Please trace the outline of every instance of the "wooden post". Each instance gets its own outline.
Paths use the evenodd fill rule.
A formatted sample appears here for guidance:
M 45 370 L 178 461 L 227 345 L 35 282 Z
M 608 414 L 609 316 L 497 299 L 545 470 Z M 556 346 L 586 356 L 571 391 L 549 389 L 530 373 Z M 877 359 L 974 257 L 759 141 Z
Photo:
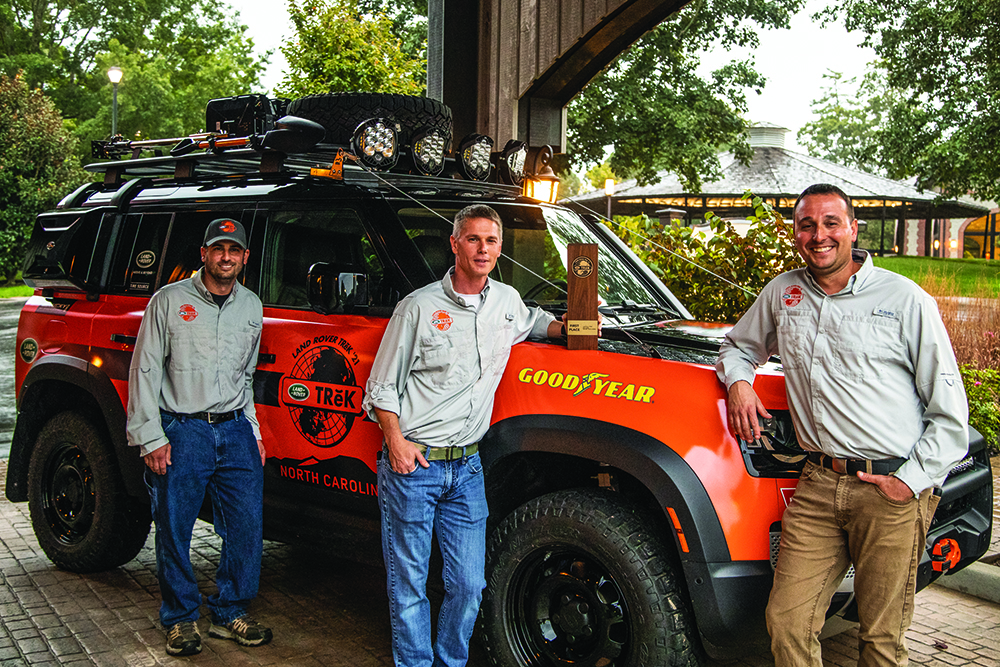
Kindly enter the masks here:
M 567 292 L 567 347 L 571 350 L 598 350 L 598 244 L 570 243 L 568 247 L 567 260 Z

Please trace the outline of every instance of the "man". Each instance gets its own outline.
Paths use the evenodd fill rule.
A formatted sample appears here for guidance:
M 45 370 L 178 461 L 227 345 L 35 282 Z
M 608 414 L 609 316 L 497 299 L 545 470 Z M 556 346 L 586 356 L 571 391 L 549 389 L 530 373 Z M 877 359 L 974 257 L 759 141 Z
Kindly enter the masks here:
M 382 517 L 382 539 L 390 606 L 394 658 L 398 667 L 462 666 L 468 661 L 468 647 L 485 585 L 484 573 L 487 506 L 477 443 L 489 427 L 495 393 L 513 345 L 529 337 L 559 337 L 561 324 L 543 310 L 526 308 L 515 289 L 487 278 L 501 253 L 502 223 L 497 213 L 486 205 L 464 207 L 455 217 L 450 243 L 456 262 L 442 280 L 413 292 L 397 305 L 376 357 L 362 405 L 383 429 L 384 447 L 378 466 L 378 488 Z M 444 560 L 445 597 L 439 614 L 436 640 L 432 645 L 430 610 L 425 588 L 434 531 Z
M 219 219 L 209 224 L 200 253 L 204 267 L 191 278 L 165 286 L 151 298 L 141 324 L 130 369 L 128 417 L 129 444 L 139 447 L 148 468 L 146 478 L 156 530 L 157 569 L 162 598 L 160 620 L 167 632 L 166 653 L 187 656 L 201 651 L 201 638 L 197 625 L 201 597 L 189 558 L 192 528 L 207 491 L 212 499 L 215 530 L 223 540 L 216 582 L 219 590 L 207 600 L 212 618 L 209 636 L 236 640 L 241 645 L 260 645 L 271 640 L 273 632 L 247 615 L 247 606 L 257 593 L 262 551 L 262 484 L 265 453 L 253 404 L 252 384 L 263 320 L 261 300 L 236 281 L 249 257 L 245 229 L 235 220 Z
M 738 436 L 750 442 L 761 434 L 757 416 L 770 417 L 752 388 L 755 369 L 776 352 L 780 355 L 791 413 L 799 442 L 809 454 L 794 495 L 783 517 L 781 544 L 766 616 L 776 665 L 822 665 L 818 637 L 832 596 L 852 562 L 855 568 L 854 585 L 860 618 L 859 665 L 906 665 L 908 658 L 903 636 L 912 619 L 916 571 L 938 498 L 937 492 L 950 470 L 967 453 L 967 402 L 952 348 L 933 299 L 908 279 L 875 267 L 865 251 L 851 251 L 858 230 L 850 198 L 836 186 L 820 184 L 805 189 L 793 208 L 795 245 L 808 268 L 786 272 L 766 286 L 750 309 L 726 337 L 717 364 L 718 375 L 729 389 L 729 423 Z

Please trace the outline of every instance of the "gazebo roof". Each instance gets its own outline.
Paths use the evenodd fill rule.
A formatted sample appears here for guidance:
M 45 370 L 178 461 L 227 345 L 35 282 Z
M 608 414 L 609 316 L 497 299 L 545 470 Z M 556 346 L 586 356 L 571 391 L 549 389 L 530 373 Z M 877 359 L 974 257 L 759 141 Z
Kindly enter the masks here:
M 654 218 L 657 210 L 668 207 L 684 209 L 690 217 L 699 217 L 709 209 L 722 217 L 746 217 L 751 211 L 740 199 L 746 189 L 775 205 L 783 215 L 790 217 L 792 207 L 800 192 L 814 183 L 831 183 L 843 189 L 854 201 L 857 216 L 862 219 L 895 218 L 963 218 L 980 216 L 989 210 L 988 206 L 969 199 L 939 201 L 937 193 L 919 190 L 908 182 L 892 180 L 784 148 L 785 127 L 763 123 L 751 128 L 751 145 L 755 150 L 750 165 L 741 164 L 731 152 L 720 155 L 723 176 L 721 180 L 704 184 L 702 193 L 693 193 L 684 189 L 676 175 L 663 171 L 658 174 L 659 181 L 640 188 L 634 179 L 617 184 L 612 200 L 612 212 L 621 215 L 638 215 L 641 211 Z M 563 203 L 581 211 L 584 207 L 604 211 L 607 201 L 602 189 L 567 199 Z

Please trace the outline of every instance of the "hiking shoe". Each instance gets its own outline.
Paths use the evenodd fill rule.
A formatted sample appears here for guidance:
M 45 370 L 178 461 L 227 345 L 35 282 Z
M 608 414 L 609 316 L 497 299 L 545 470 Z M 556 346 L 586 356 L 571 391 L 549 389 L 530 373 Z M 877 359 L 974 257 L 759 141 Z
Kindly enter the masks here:
M 201 652 L 202 648 L 201 636 L 199 631 L 195 622 L 182 622 L 172 625 L 166 634 L 166 652 L 171 655 L 178 656 L 182 656 L 193 655 Z
M 248 615 L 244 615 L 224 625 L 217 625 L 213 622 L 208 630 L 209 635 L 216 638 L 231 639 L 244 646 L 257 646 L 270 642 L 273 636 L 270 628 L 264 626 Z

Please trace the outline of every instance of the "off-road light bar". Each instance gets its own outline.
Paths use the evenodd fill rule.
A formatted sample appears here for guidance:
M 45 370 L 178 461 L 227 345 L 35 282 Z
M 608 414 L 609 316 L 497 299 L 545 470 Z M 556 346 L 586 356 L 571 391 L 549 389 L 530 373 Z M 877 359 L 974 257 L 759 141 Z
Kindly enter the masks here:
M 423 175 L 434 176 L 440 174 L 444 166 L 444 156 L 445 138 L 437 129 L 425 129 L 414 134 L 411 140 L 410 152 L 414 168 Z
M 394 123 L 388 119 L 380 118 L 375 118 L 363 122 L 356 128 L 352 141 L 352 148 L 354 153 L 365 167 L 377 170 L 387 170 L 395 166 L 398 159 L 398 148 L 397 131 Z
M 514 185 L 520 185 L 524 182 L 525 170 L 525 162 L 527 154 L 527 147 L 524 141 L 512 140 L 508 141 L 502 151 L 493 155 L 496 159 L 499 177 L 502 182 Z
M 490 160 L 492 147 L 494 143 L 492 139 L 486 136 L 474 133 L 466 136 L 459 144 L 458 157 L 459 170 L 463 177 L 471 180 L 484 181 L 489 177 L 491 166 Z

